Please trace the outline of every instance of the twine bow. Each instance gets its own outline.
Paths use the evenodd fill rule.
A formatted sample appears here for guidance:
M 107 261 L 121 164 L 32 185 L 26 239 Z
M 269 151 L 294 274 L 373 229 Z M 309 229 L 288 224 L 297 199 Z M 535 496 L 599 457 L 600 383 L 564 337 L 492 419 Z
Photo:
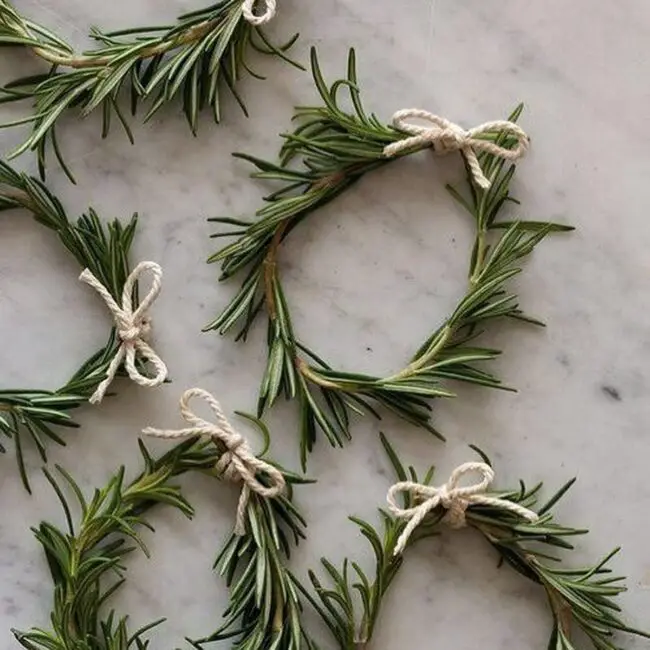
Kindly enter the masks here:
M 242 4 L 242 10 L 245 20 L 252 25 L 258 27 L 271 21 L 274 17 L 277 11 L 276 0 L 264 0 L 265 6 L 265 10 L 263 14 L 257 16 L 254 11 L 255 0 L 244 0 Z
M 466 524 L 465 510 L 471 505 L 484 505 L 509 511 L 531 522 L 537 521 L 538 514 L 514 502 L 496 497 L 485 494 L 495 477 L 494 471 L 489 465 L 479 462 L 469 462 L 460 465 L 451 474 L 448 482 L 438 488 L 409 481 L 400 482 L 392 486 L 388 492 L 387 499 L 390 512 L 396 517 L 409 520 L 396 545 L 394 554 L 398 555 L 403 551 L 412 533 L 430 511 L 441 505 L 447 510 L 444 520 L 454 528 L 463 528 Z M 408 492 L 418 504 L 410 508 L 402 508 L 397 502 L 396 498 L 399 492 Z M 459 486 L 460 481 L 466 474 L 479 473 L 482 477 L 481 481 L 467 486 Z
M 529 145 L 529 139 L 526 133 L 516 124 L 510 121 L 490 121 L 466 131 L 460 126 L 444 118 L 420 109 L 405 109 L 394 113 L 392 126 L 412 136 L 390 144 L 385 147 L 383 152 L 385 156 L 391 157 L 421 145 L 431 145 L 436 153 L 443 155 L 455 151 L 460 151 L 464 154 L 473 177 L 478 186 L 487 190 L 491 183 L 482 170 L 477 156 L 478 152 L 486 152 L 507 160 L 517 160 L 527 152 Z M 515 148 L 506 148 L 490 140 L 502 133 L 509 134 L 518 139 Z M 433 126 L 415 125 L 410 121 L 413 117 L 428 122 Z
M 180 402 L 181 416 L 191 427 L 177 430 L 163 430 L 150 427 L 143 430 L 142 434 L 167 439 L 176 439 L 197 436 L 207 436 L 220 443 L 226 448 L 216 465 L 216 469 L 223 478 L 235 482 L 244 482 L 237 509 L 235 529 L 235 534 L 243 535 L 245 531 L 246 508 L 252 491 L 266 498 L 276 497 L 282 492 L 285 486 L 284 476 L 277 468 L 254 455 L 246 439 L 233 428 L 225 416 L 219 403 L 211 393 L 200 388 L 191 388 L 183 393 Z M 205 420 L 194 413 L 188 403 L 194 396 L 206 401 L 215 416 L 215 423 Z M 268 486 L 257 478 L 257 474 L 264 474 L 268 479 Z
M 145 387 L 156 387 L 163 383 L 167 377 L 168 371 L 164 362 L 146 342 L 151 332 L 151 320 L 147 313 L 150 307 L 160 293 L 162 276 L 162 269 L 157 263 L 144 261 L 138 264 L 126 279 L 122 293 L 122 305 L 118 305 L 104 285 L 99 281 L 89 269 L 85 269 L 78 278 L 95 289 L 104 301 L 114 318 L 118 336 L 121 343 L 115 356 L 108 367 L 105 379 L 100 383 L 89 401 L 93 404 L 100 403 L 123 361 L 129 377 L 138 384 Z M 133 303 L 133 290 L 141 274 L 148 271 L 152 273 L 152 286 L 148 293 L 135 309 Z M 152 363 L 155 370 L 153 378 L 143 375 L 135 365 L 137 356 Z

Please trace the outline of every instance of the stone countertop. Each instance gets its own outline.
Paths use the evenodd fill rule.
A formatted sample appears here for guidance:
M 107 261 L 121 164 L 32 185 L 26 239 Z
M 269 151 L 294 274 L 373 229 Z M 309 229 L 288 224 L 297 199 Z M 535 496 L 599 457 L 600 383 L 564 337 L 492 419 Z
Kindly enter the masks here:
M 523 308 L 547 322 L 546 329 L 507 324 L 492 326 L 485 340 L 504 351 L 495 368 L 516 393 L 457 386 L 458 398 L 435 403 L 435 422 L 447 444 L 395 419 L 354 421 L 352 442 L 343 450 L 331 448 L 321 439 L 309 461 L 308 474 L 319 482 L 295 492 L 308 521 L 309 537 L 291 560 L 299 576 L 325 556 L 336 563 L 348 556 L 370 567 L 370 551 L 348 514 L 374 521 L 393 477 L 378 440 L 379 430 L 387 434 L 406 463 L 422 467 L 435 462 L 442 480 L 459 463 L 474 457 L 467 445 L 474 442 L 494 459 L 498 485 L 544 480 L 550 492 L 575 475 L 579 481 L 557 509 L 560 521 L 591 529 L 569 561 L 576 566 L 623 546 L 613 566 L 630 580 L 621 601 L 631 625 L 650 628 L 650 577 L 647 469 L 650 409 L 650 254 L 650 165 L 648 128 L 650 4 L 641 0 L 608 3 L 547 1 L 543 3 L 411 0 L 395 3 L 367 0 L 281 1 L 272 32 L 279 36 L 302 32 L 293 54 L 304 62 L 315 43 L 328 80 L 344 76 L 348 46 L 357 48 L 360 85 L 367 107 L 387 122 L 397 108 L 420 106 L 468 126 L 504 117 L 521 100 L 527 105 L 521 123 L 532 137 L 532 151 L 519 167 L 513 187 L 525 218 L 572 223 L 577 231 L 541 243 L 516 284 Z M 165 269 L 164 289 L 154 308 L 155 346 L 169 365 L 174 382 L 152 392 L 119 380 L 118 395 L 97 408 L 86 407 L 75 414 L 82 427 L 66 433 L 67 448 L 51 448 L 51 461 L 69 469 L 86 491 L 103 485 L 121 463 L 136 472 L 136 439 L 143 426 L 178 426 L 177 399 L 184 388 L 199 385 L 215 393 L 227 409 L 253 411 L 265 358 L 263 326 L 244 344 L 201 331 L 230 297 L 237 283 L 216 284 L 217 268 L 204 262 L 217 247 L 208 216 L 251 214 L 268 186 L 249 178 L 249 165 L 230 156 L 235 150 L 273 159 L 296 104 L 312 103 L 315 94 L 310 75 L 264 57 L 257 65 L 269 80 L 244 79 L 240 88 L 251 110 L 247 120 L 228 99 L 220 127 L 203 115 L 197 139 L 191 136 L 177 105 L 164 111 L 146 125 L 136 125 L 134 147 L 117 129 L 102 141 L 98 115 L 82 121 L 70 115 L 60 126 L 59 137 L 79 182 L 75 187 L 52 164 L 47 183 L 73 216 L 93 206 L 103 218 L 141 216 L 133 260 L 156 259 Z M 331 361 L 351 370 L 383 373 L 399 368 L 463 293 L 472 234 L 470 222 L 443 189 L 464 176 L 460 158 L 420 156 L 370 176 L 295 231 L 280 258 L 300 335 Z M 545 647 L 551 624 L 542 592 L 506 568 L 498 569 L 494 552 L 468 530 L 419 544 L 410 554 L 387 599 L 372 649 L 443 647 L 535 649 Z M 20 210 L 0 214 L 0 315 L 2 386 L 59 386 L 106 336 L 108 314 L 93 292 L 76 280 L 79 271 L 53 237 Z M 218 546 L 231 529 L 237 490 L 192 477 L 182 483 L 198 514 L 191 524 L 169 510 L 151 514 L 156 534 L 146 536 L 153 557 L 130 557 L 127 583 L 112 604 L 136 625 L 164 616 L 168 621 L 152 634 L 152 647 L 176 647 L 215 628 L 227 603 L 226 587 L 209 571 Z M 22 491 L 10 441 L 0 470 L 0 649 L 17 647 L 9 628 L 47 627 L 52 595 L 46 563 L 30 529 L 43 519 L 62 523 L 63 514 L 41 472 L 34 449 L 27 449 L 34 496 Z M 88 28 L 163 23 L 199 5 L 192 0 L 152 0 L 130 3 L 71 0 L 14 0 L 20 10 L 84 47 Z M 291 405 L 272 411 L 273 457 L 298 470 L 297 417 Z M 1 80 L 40 69 L 27 52 L 2 50 Z M 26 133 L 15 129 L 0 131 L 0 150 L 7 153 Z M 3 119 L 21 115 L 26 106 L 2 108 Z M 15 165 L 34 173 L 34 160 L 22 156 Z M 623 639 L 625 648 L 648 647 L 643 640 Z

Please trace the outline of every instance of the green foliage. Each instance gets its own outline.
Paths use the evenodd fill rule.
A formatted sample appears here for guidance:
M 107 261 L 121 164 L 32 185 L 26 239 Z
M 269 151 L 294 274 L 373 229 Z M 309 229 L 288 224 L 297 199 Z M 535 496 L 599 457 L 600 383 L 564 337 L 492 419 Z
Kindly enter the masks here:
M 232 533 L 215 560 L 214 569 L 225 579 L 230 591 L 230 604 L 224 614 L 224 620 L 217 630 L 208 636 L 198 639 L 187 639 L 193 647 L 203 650 L 208 644 L 234 638 L 234 650 L 256 650 L 260 648 L 282 648 L 286 650 L 300 650 L 302 641 L 308 648 L 312 644 L 302 627 L 300 602 L 290 575 L 285 566 L 291 555 L 291 548 L 305 538 L 306 522 L 292 501 L 294 485 L 312 482 L 300 476 L 282 469 L 289 492 L 272 499 L 265 499 L 254 493 L 250 495 L 245 518 L 247 534 L 241 537 Z M 270 434 L 261 420 L 245 413 L 237 413 L 257 426 L 265 441 L 263 456 L 270 444 Z M 228 450 L 220 443 L 215 443 L 220 455 Z M 257 475 L 264 482 L 268 477 Z
M 477 530 L 498 553 L 500 561 L 543 588 L 546 594 L 553 623 L 548 648 L 552 650 L 577 650 L 578 645 L 574 632 L 579 629 L 596 650 L 621 650 L 614 635 L 620 632 L 650 638 L 649 633 L 627 626 L 619 613 L 621 609 L 614 599 L 626 590 L 623 577 L 613 575 L 609 563 L 619 549 L 615 549 L 593 565 L 574 569 L 566 568 L 559 552 L 574 550 L 571 539 L 589 531 L 556 523 L 551 511 L 574 483 L 575 478 L 563 486 L 545 502 L 539 503 L 542 482 L 529 489 L 522 480 L 518 488 L 494 495 L 538 512 L 539 518 L 534 524 L 512 512 L 494 507 L 470 504 L 466 512 L 466 525 Z M 322 563 L 332 587 L 327 587 L 311 572 L 310 577 L 315 596 L 301 587 L 306 597 L 324 621 L 342 650 L 357 650 L 370 642 L 382 599 L 400 567 L 404 557 L 394 555 L 396 543 L 407 522 L 393 518 L 381 510 L 383 534 L 362 520 L 354 519 L 371 545 L 376 558 L 375 574 L 372 581 L 357 564 L 346 559 L 340 571 L 324 558 Z M 419 540 L 439 534 L 448 529 L 443 521 L 447 510 L 441 504 L 427 515 L 408 541 L 407 549 Z M 430 484 L 435 473 L 431 467 L 420 482 L 414 469 L 405 469 L 388 441 L 382 435 L 382 441 L 399 480 Z M 362 608 L 361 624 L 357 623 L 354 592 L 359 595 Z M 407 509 L 417 504 L 406 494 L 404 504 Z M 480 452 L 483 461 L 490 461 Z
M 399 538 L 407 523 L 394 518 L 384 511 L 380 510 L 382 530 L 377 530 L 369 523 L 353 516 L 349 519 L 357 525 L 370 545 L 375 559 L 375 571 L 371 579 L 359 564 L 346 558 L 340 570 L 323 557 L 321 563 L 331 587 L 326 587 L 313 571 L 308 572 L 314 594 L 297 582 L 300 590 L 326 624 L 341 650 L 356 650 L 370 643 L 383 603 L 383 599 L 402 565 L 403 557 L 394 553 Z M 381 441 L 399 480 L 419 480 L 414 468 L 405 469 L 387 439 L 382 434 Z M 437 533 L 433 527 L 423 524 L 414 536 L 409 540 L 409 544 Z M 427 484 L 434 474 L 431 467 L 422 480 Z M 408 494 L 405 498 L 405 508 L 414 505 Z M 361 607 L 361 618 L 357 615 L 358 603 Z
M 62 158 L 56 139 L 56 126 L 59 119 L 68 109 L 77 109 L 83 117 L 96 110 L 102 111 L 102 137 L 108 134 L 115 118 L 133 143 L 128 114 L 120 104 L 120 93 L 130 94 L 130 114 L 135 115 L 139 104 L 146 103 L 145 121 L 149 120 L 166 104 L 179 98 L 192 133 L 196 135 L 200 111 L 208 108 L 219 123 L 224 90 L 230 92 L 246 114 L 246 106 L 235 85 L 244 73 L 263 78 L 249 67 L 248 60 L 251 49 L 282 58 L 297 66 L 285 53 L 297 39 L 296 35 L 286 44 L 274 46 L 260 28 L 250 26 L 242 17 L 241 0 L 221 0 L 207 7 L 180 16 L 174 25 L 126 29 L 106 34 L 94 28 L 90 35 L 98 42 L 98 48 L 76 55 L 71 46 L 47 29 L 19 15 L 7 0 L 0 0 L 0 45 L 26 47 L 52 66 L 48 72 L 14 80 L 3 87 L 0 102 L 32 100 L 33 110 L 31 117 L 2 125 L 6 127 L 28 123 L 32 125 L 31 135 L 9 157 L 17 156 L 28 150 L 36 151 L 44 172 L 47 145 L 51 143 L 58 161 L 73 179 Z
M 347 77 L 327 87 L 315 54 L 312 50 L 312 72 L 322 105 L 296 109 L 297 127 L 285 136 L 278 164 L 239 154 L 258 168 L 253 177 L 281 183 L 281 187 L 266 197 L 266 203 L 250 221 L 230 218 L 215 218 L 210 221 L 229 227 L 214 237 L 235 237 L 208 260 L 222 264 L 221 281 L 243 274 L 242 286 L 218 317 L 205 328 L 224 334 L 238 328 L 237 338 L 245 339 L 260 313 L 265 310 L 268 322 L 268 362 L 260 387 L 259 413 L 272 406 L 280 395 L 299 400 L 301 418 L 301 451 L 303 466 L 320 430 L 332 445 L 341 446 L 350 436 L 351 412 L 377 414 L 376 405 L 388 409 L 407 421 L 435 433 L 430 414 L 432 399 L 453 396 L 446 382 L 451 379 L 488 387 L 507 389 L 487 367 L 502 351 L 476 345 L 476 339 L 491 322 L 505 318 L 533 321 L 520 310 L 517 297 L 507 283 L 522 271 L 521 263 L 550 232 L 568 230 L 572 228 L 545 222 L 516 220 L 506 222 L 498 218 L 503 205 L 514 202 L 509 190 L 516 168 L 495 156 L 482 153 L 479 162 L 493 185 L 485 191 L 475 186 L 468 169 L 465 192 L 448 187 L 455 199 L 467 210 L 475 224 L 476 234 L 470 265 L 467 293 L 444 323 L 436 327 L 403 369 L 387 378 L 333 368 L 295 334 L 289 306 L 276 262 L 277 250 L 294 228 L 318 208 L 325 205 L 367 173 L 396 159 L 383 156 L 384 146 L 405 136 L 364 110 L 358 85 L 354 50 L 349 55 Z M 340 106 L 340 94 L 345 90 L 354 109 L 350 113 Z M 507 148 L 515 143 L 512 136 L 502 134 L 496 141 Z M 520 105 L 509 118 L 516 121 L 522 109 Z
M 233 647 L 237 650 L 255 650 L 259 648 L 283 648 L 289 650 L 299 650 L 303 641 L 310 643 L 301 625 L 301 605 L 295 587 L 283 563 L 283 558 L 289 558 L 291 547 L 305 537 L 303 518 L 289 499 L 282 497 L 272 500 L 266 500 L 256 495 L 252 495 L 247 515 L 247 525 L 251 533 L 243 538 L 232 534 L 215 561 L 215 570 L 225 578 L 230 590 L 230 604 L 224 615 L 225 619 L 216 631 L 207 637 L 192 641 L 192 646 L 203 649 L 207 644 L 235 637 Z
M 104 225 L 92 209 L 74 222 L 70 221 L 61 203 L 39 180 L 14 170 L 8 165 L 0 160 L 0 210 L 23 208 L 31 212 L 36 221 L 56 233 L 60 241 L 82 268 L 87 267 L 109 290 L 115 299 L 119 300 L 129 271 L 128 257 L 135 233 L 137 220 L 135 214 L 126 227 L 116 219 Z M 46 461 L 46 445 L 48 441 L 65 444 L 56 429 L 60 427 L 77 427 L 69 412 L 85 403 L 105 377 L 107 369 L 118 347 L 116 332 L 112 328 L 105 346 L 88 358 L 69 380 L 57 390 L 25 389 L 0 389 L 0 433 L 14 439 L 19 470 L 25 487 L 30 490 L 25 468 L 22 435 L 26 434 L 34 443 L 42 460 Z M 5 452 L 4 447 L 0 444 L 0 451 Z
M 133 646 L 139 650 L 148 647 L 142 635 L 163 621 L 157 621 L 133 633 L 127 632 L 127 617 L 117 618 L 114 611 L 104 614 L 101 607 L 124 582 L 124 558 L 138 548 L 148 553 L 138 531 L 141 526 L 150 528 L 145 515 L 154 504 L 163 503 L 173 506 L 190 518 L 194 511 L 177 486 L 169 484 L 185 454 L 193 456 L 199 451 L 195 441 L 189 441 L 155 462 L 142 445 L 145 469 L 133 482 L 125 484 L 125 469 L 121 467 L 104 488 L 95 491 L 89 501 L 70 475 L 62 467 L 57 469 L 65 485 L 76 498 L 81 514 L 79 524 L 74 525 L 71 507 L 64 493 L 64 487 L 46 469 L 46 475 L 60 499 L 64 510 L 69 531 L 63 531 L 45 521 L 33 532 L 44 550 L 54 585 L 54 598 L 50 630 L 36 628 L 27 632 L 13 631 L 21 646 L 32 650 L 125 650 Z
M 138 548 L 149 554 L 139 532 L 140 527 L 151 528 L 146 517 L 153 506 L 162 503 L 173 506 L 191 518 L 194 510 L 173 481 L 178 475 L 191 471 L 212 472 L 225 449 L 220 446 L 194 439 L 183 442 L 156 460 L 140 442 L 145 469 L 133 482 L 125 484 L 123 467 L 88 501 L 70 475 L 57 467 L 66 485 L 60 485 L 50 474 L 46 474 L 62 503 L 68 527 L 67 533 L 48 523 L 43 523 L 33 532 L 44 549 L 54 584 L 52 630 L 34 629 L 27 632 L 14 632 L 22 646 L 31 650 L 142 650 L 149 645 L 143 636 L 162 619 L 133 632 L 128 631 L 126 616 L 119 619 L 114 611 L 104 611 L 107 602 L 125 581 L 124 558 Z M 230 536 L 215 565 L 231 587 L 231 602 L 224 625 L 210 638 L 191 642 L 195 647 L 222 638 L 237 637 L 235 648 L 255 648 L 266 647 L 299 648 L 303 633 L 300 620 L 300 607 L 294 586 L 284 565 L 294 544 L 304 537 L 304 522 L 289 495 L 268 501 L 253 495 L 247 507 L 247 532 L 243 537 Z M 71 506 L 63 488 L 68 487 L 77 500 L 81 514 L 79 523 L 74 526 Z M 292 474 L 284 474 L 289 485 L 305 481 Z

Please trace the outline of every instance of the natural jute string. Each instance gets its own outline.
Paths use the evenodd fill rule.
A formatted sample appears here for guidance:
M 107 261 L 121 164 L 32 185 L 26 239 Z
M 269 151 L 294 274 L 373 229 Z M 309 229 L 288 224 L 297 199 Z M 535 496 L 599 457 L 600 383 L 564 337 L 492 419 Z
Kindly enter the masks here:
M 176 439 L 197 436 L 206 436 L 224 445 L 226 450 L 217 463 L 216 469 L 223 478 L 235 482 L 244 482 L 238 505 L 236 517 L 235 534 L 242 536 L 245 532 L 246 507 L 252 491 L 266 498 L 276 497 L 282 492 L 285 486 L 284 476 L 277 468 L 255 456 L 245 438 L 235 431 L 225 416 L 219 403 L 213 395 L 200 388 L 191 388 L 183 393 L 180 402 L 181 415 L 191 427 L 177 430 L 163 430 L 149 427 L 143 430 L 143 434 L 166 439 Z M 207 402 L 215 417 L 215 423 L 207 421 L 196 415 L 189 407 L 189 402 L 194 397 L 201 398 Z M 265 474 L 270 484 L 266 486 L 257 478 L 257 474 Z
M 538 514 L 514 502 L 486 495 L 486 491 L 494 479 L 494 471 L 489 465 L 479 462 L 469 462 L 461 465 L 454 470 L 446 484 L 439 487 L 425 485 L 409 481 L 399 482 L 391 487 L 387 496 L 389 510 L 396 517 L 410 520 L 398 540 L 394 553 L 398 555 L 403 551 L 411 534 L 430 511 L 441 505 L 447 510 L 444 520 L 454 528 L 463 528 L 466 524 L 465 510 L 471 505 L 483 505 L 510 511 L 531 522 L 537 521 Z M 403 508 L 397 503 L 396 496 L 403 491 L 411 494 L 417 504 L 410 508 Z M 458 486 L 461 477 L 474 472 L 481 474 L 483 480 L 472 485 L 462 487 Z
M 264 0 L 265 6 L 265 12 L 259 16 L 254 13 L 255 0 L 244 0 L 242 4 L 242 10 L 245 20 L 254 26 L 260 26 L 269 22 L 274 18 L 277 9 L 276 0 Z
M 82 272 L 79 279 L 95 289 L 103 299 L 114 318 L 118 336 L 121 342 L 117 352 L 107 370 L 106 377 L 99 385 L 89 401 L 93 404 L 100 403 L 123 361 L 129 377 L 138 384 L 145 387 L 156 387 L 163 383 L 167 377 L 168 371 L 164 362 L 146 342 L 151 332 L 151 320 L 147 312 L 161 290 L 162 270 L 157 263 L 145 261 L 138 264 L 126 279 L 122 294 L 122 305 L 118 305 L 104 285 L 87 268 Z M 135 309 L 133 305 L 133 290 L 141 274 L 148 271 L 152 273 L 152 286 L 148 293 Z M 138 356 L 152 364 L 156 374 L 152 377 L 148 377 L 139 372 L 135 362 Z
M 508 121 L 497 121 L 487 122 L 467 131 L 458 125 L 444 118 L 420 109 L 405 109 L 394 113 L 392 126 L 412 136 L 386 146 L 383 152 L 388 158 L 422 145 L 431 145 L 437 154 L 445 154 L 455 151 L 460 151 L 464 154 L 475 182 L 483 189 L 488 189 L 491 184 L 481 168 L 476 153 L 486 152 L 507 160 L 517 160 L 527 152 L 529 145 L 529 139 L 526 133 L 515 123 Z M 511 149 L 499 145 L 489 139 L 497 136 L 501 133 L 507 133 L 517 138 L 517 145 Z M 425 126 L 409 122 L 413 118 L 420 119 L 428 122 L 433 126 Z

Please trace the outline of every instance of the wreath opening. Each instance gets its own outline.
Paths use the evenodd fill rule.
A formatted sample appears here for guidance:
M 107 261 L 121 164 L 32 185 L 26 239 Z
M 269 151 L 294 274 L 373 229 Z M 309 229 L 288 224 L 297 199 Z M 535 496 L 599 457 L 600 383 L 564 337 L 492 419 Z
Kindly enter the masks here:
M 75 221 L 71 221 L 61 203 L 39 180 L 14 170 L 4 162 L 0 162 L 0 210 L 23 209 L 29 211 L 37 222 L 55 233 L 63 246 L 86 273 L 90 273 L 113 299 L 120 301 L 125 287 L 137 302 L 137 269 L 130 270 L 129 257 L 137 226 L 137 214 L 126 225 L 116 219 L 104 224 L 95 211 L 91 209 Z M 54 390 L 38 388 L 1 388 L 0 393 L 0 435 L 13 440 L 19 472 L 24 486 L 30 492 L 30 486 L 25 461 L 24 437 L 31 441 L 43 462 L 47 462 L 47 445 L 51 443 L 66 445 L 61 433 L 65 427 L 78 427 L 70 412 L 90 401 L 99 401 L 115 373 L 121 371 L 121 357 L 126 351 L 119 324 L 110 329 L 106 344 L 87 359 L 62 386 Z M 160 384 L 166 378 L 158 372 L 155 377 L 146 379 L 152 386 Z M 144 363 L 139 357 L 136 361 L 140 371 L 145 372 Z M 0 452 L 5 453 L 6 447 L 0 443 Z
M 424 339 L 431 332 L 431 323 L 441 323 L 465 291 L 467 261 L 463 256 L 472 244 L 473 230 L 465 218 L 431 182 L 431 170 L 426 161 L 404 160 L 403 164 L 382 168 L 361 179 L 352 190 L 319 209 L 318 218 L 294 230 L 279 252 L 278 262 L 284 290 L 291 305 L 291 320 L 296 333 L 309 333 L 309 341 L 318 343 L 318 354 L 335 367 L 349 372 L 363 368 L 363 374 L 386 377 L 400 367 L 413 353 L 413 342 Z M 263 324 L 259 323 L 249 345 L 258 346 L 263 339 Z
M 515 123 L 524 108 L 520 104 L 505 122 L 489 123 L 462 136 L 476 132 L 482 147 L 456 141 L 466 166 L 467 182 L 463 191 L 447 185 L 448 192 L 470 214 L 476 236 L 469 256 L 467 292 L 442 324 L 437 324 L 403 367 L 384 377 L 336 369 L 298 335 L 292 321 L 289 297 L 284 293 L 279 260 L 291 232 L 319 208 L 332 201 L 367 174 L 400 158 L 431 148 L 432 137 L 404 123 L 404 114 L 396 115 L 396 126 L 382 124 L 374 114 L 365 113 L 357 80 L 355 53 L 350 51 L 347 76 L 328 87 L 321 72 L 315 50 L 311 54 L 312 74 L 322 105 L 298 108 L 295 116 L 300 123 L 293 132 L 284 134 L 279 163 L 270 162 L 245 154 L 234 154 L 257 167 L 253 177 L 281 183 L 280 187 L 265 197 L 266 203 L 251 220 L 227 217 L 214 218 L 210 221 L 230 228 L 213 236 L 235 238 L 219 250 L 208 261 L 221 264 L 221 281 L 243 275 L 240 289 L 215 320 L 205 328 L 223 334 L 238 329 L 236 339 L 244 339 L 262 312 L 266 314 L 268 358 L 260 389 L 258 410 L 261 415 L 282 395 L 298 401 L 300 413 L 300 448 L 303 467 L 320 431 L 333 446 L 342 446 L 350 437 L 351 414 L 371 413 L 379 418 L 377 407 L 388 409 L 400 417 L 441 437 L 431 422 L 431 400 L 455 395 L 447 386 L 449 379 L 499 389 L 507 388 L 487 367 L 502 351 L 481 346 L 476 340 L 490 322 L 506 318 L 542 324 L 524 313 L 508 282 L 522 271 L 522 262 L 549 233 L 573 229 L 569 226 L 530 220 L 504 220 L 501 216 L 504 205 L 518 202 L 509 193 L 516 166 L 509 161 L 522 143 L 519 127 Z M 346 89 L 353 107 L 350 113 L 341 107 L 339 95 Z M 458 139 L 458 127 L 444 120 L 445 129 Z

